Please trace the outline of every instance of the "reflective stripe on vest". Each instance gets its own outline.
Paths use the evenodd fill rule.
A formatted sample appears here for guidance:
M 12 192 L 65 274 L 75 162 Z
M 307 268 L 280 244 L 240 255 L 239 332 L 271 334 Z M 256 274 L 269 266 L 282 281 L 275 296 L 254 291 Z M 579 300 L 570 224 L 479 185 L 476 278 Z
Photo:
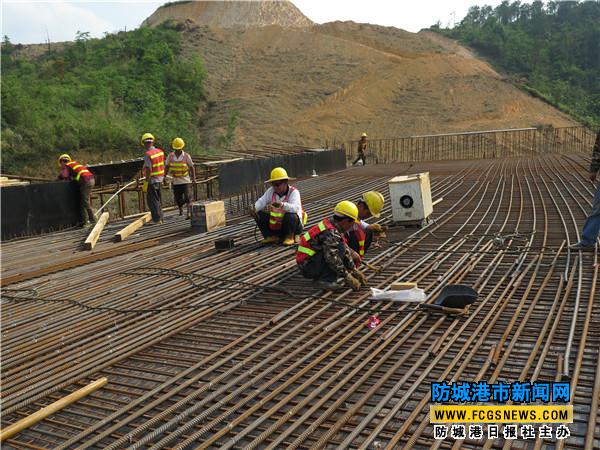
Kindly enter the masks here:
M 363 255 L 364 257 L 365 251 L 365 245 L 366 235 L 363 229 L 362 228 L 361 224 L 357 223 L 355 223 L 353 229 L 356 235 L 359 246 L 359 248 L 358 252 L 362 259 Z
M 154 149 L 148 150 L 145 154 L 150 158 L 151 162 L 151 171 L 150 176 L 157 177 L 164 176 L 164 153 L 161 149 L 155 148 Z
M 65 164 L 74 172 L 74 180 L 79 181 L 82 174 L 87 174 L 92 175 L 91 173 L 86 167 L 75 161 L 71 161 Z
M 269 229 L 273 231 L 277 231 L 281 229 L 284 215 L 286 211 L 282 208 L 276 208 L 271 205 L 270 210 L 269 225 Z M 287 202 L 291 194 L 296 188 L 289 186 L 287 195 L 279 203 Z M 275 191 L 273 191 L 271 202 L 277 202 L 277 197 Z
M 171 162 L 168 163 L 169 169 L 169 174 L 175 177 L 188 177 L 188 166 L 187 162 L 172 162 L 173 154 L 171 154 Z M 182 152 L 181 160 L 185 161 L 185 157 L 186 153 Z
M 301 235 L 300 241 L 297 249 L 296 258 L 296 262 L 300 263 L 306 259 L 315 255 L 316 251 L 311 248 L 309 242 L 322 232 L 329 229 L 335 229 L 328 219 L 324 219 L 316 225 L 312 227 L 306 232 Z

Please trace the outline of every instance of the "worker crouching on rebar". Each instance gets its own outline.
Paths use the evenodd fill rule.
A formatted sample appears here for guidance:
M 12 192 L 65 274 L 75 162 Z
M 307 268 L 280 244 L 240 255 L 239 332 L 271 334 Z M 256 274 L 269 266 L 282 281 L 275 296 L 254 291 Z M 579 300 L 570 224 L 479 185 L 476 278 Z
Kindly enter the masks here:
M 269 180 L 265 183 L 272 184 L 261 197 L 256 201 L 253 215 L 264 238 L 262 242 L 264 245 L 281 242 L 286 246 L 292 246 L 299 241 L 299 236 L 303 231 L 303 226 L 306 222 L 307 216 L 303 209 L 299 190 L 289 184 L 290 178 L 284 168 L 279 167 L 272 169 Z
M 95 184 L 95 178 L 88 168 L 74 160 L 67 154 L 63 154 L 58 157 L 58 162 L 60 169 L 58 179 L 63 180 L 73 180 L 78 183 L 80 195 L 80 218 L 84 227 L 89 226 L 96 222 L 91 205 L 91 192 Z
M 369 224 L 364 220 L 372 217 L 379 218 L 382 209 L 384 205 L 384 197 L 380 192 L 374 191 L 370 191 L 363 194 L 362 198 L 357 203 L 358 215 L 359 221 L 354 223 L 351 229 L 346 232 L 348 246 L 352 249 L 355 262 L 362 259 L 372 243 L 374 235 L 378 236 L 386 230 L 380 224 Z
M 301 235 L 296 255 L 296 261 L 300 270 L 304 277 L 313 279 L 320 289 L 335 290 L 342 288 L 340 279 L 348 286 L 355 290 L 360 289 L 361 285 L 366 285 L 367 280 L 363 274 L 355 268 L 355 263 L 352 257 L 351 251 L 347 245 L 344 233 L 351 229 L 358 219 L 358 210 L 356 205 L 349 201 L 342 201 L 336 205 L 331 220 L 326 218 Z

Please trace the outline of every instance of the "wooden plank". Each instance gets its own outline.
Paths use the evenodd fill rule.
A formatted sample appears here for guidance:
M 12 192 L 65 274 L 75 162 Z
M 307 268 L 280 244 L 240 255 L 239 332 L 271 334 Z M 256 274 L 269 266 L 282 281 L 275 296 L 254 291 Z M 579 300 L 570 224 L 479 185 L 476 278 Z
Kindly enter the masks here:
M 131 223 L 115 234 L 115 238 L 117 242 L 123 241 L 125 239 L 136 231 L 143 226 L 143 225 L 151 220 L 151 214 L 152 213 L 148 212 L 138 219 Z
M 116 248 L 89 253 L 85 256 L 78 258 L 73 258 L 67 261 L 47 267 L 17 274 L 7 277 L 0 277 L 0 287 L 4 287 L 11 284 L 28 280 L 53 273 L 91 263 L 105 259 L 130 253 L 143 249 L 149 248 L 158 245 L 160 241 L 157 239 L 152 239 L 139 242 L 130 243 Z
M 90 233 L 84 243 L 85 250 L 92 250 L 96 244 L 103 229 L 108 221 L 109 217 L 109 212 L 104 212 L 102 214 Z

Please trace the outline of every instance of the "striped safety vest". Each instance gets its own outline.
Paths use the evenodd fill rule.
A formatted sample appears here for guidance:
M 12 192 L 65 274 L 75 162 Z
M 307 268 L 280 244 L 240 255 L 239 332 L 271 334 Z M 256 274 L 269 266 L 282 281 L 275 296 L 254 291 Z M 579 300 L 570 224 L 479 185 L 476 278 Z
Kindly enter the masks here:
M 159 177 L 164 176 L 164 153 L 161 149 L 157 148 L 150 149 L 144 153 L 150 158 L 151 164 L 151 174 L 150 172 L 151 177 Z
M 170 156 L 168 164 L 169 170 L 169 175 L 176 177 L 188 177 L 188 165 L 186 161 L 186 153 L 182 152 L 179 159 L 184 162 L 175 162 L 173 158 L 175 158 L 175 154 L 173 152 Z
M 88 179 L 93 176 L 91 172 L 86 167 L 75 161 L 66 162 L 66 166 L 71 170 L 73 179 L 79 182 L 82 175 L 84 175 L 84 179 Z
M 269 225 L 269 229 L 273 231 L 277 231 L 281 229 L 284 215 L 286 211 L 282 208 L 276 208 L 271 205 L 270 210 Z M 287 202 L 292 193 L 296 188 L 290 185 L 286 196 L 279 203 Z M 302 208 L 302 218 L 303 226 L 306 222 L 307 216 Z M 278 202 L 277 197 L 275 191 L 273 191 L 271 202 Z
M 316 225 L 312 227 L 306 232 L 301 235 L 299 244 L 297 249 L 296 256 L 296 261 L 299 265 L 303 261 L 315 255 L 316 251 L 311 248 L 310 241 L 314 238 L 321 233 L 327 230 L 331 230 L 336 229 L 327 218 L 321 221 Z
M 364 257 L 365 251 L 365 245 L 366 235 L 360 223 L 355 223 L 349 233 L 354 233 L 357 239 L 359 247 L 358 254 L 362 257 L 360 258 Z

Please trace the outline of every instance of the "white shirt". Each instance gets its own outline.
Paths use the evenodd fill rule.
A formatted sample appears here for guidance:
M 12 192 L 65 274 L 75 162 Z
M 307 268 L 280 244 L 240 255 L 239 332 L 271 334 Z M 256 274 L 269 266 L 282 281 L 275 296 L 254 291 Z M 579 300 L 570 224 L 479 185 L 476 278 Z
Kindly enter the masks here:
M 370 224 L 363 220 L 360 220 L 360 225 L 363 230 L 366 230 L 369 225 Z
M 301 198 L 299 190 L 294 188 L 290 194 L 289 192 L 289 197 L 287 201 L 283 201 L 286 195 L 287 194 L 281 195 L 275 194 L 276 201 L 282 203 L 282 208 L 287 212 L 296 213 L 302 222 L 302 207 Z M 274 191 L 272 186 L 267 189 L 267 191 L 255 202 L 255 208 L 256 212 L 263 210 L 271 203 Z M 292 189 L 291 185 L 288 189 Z

